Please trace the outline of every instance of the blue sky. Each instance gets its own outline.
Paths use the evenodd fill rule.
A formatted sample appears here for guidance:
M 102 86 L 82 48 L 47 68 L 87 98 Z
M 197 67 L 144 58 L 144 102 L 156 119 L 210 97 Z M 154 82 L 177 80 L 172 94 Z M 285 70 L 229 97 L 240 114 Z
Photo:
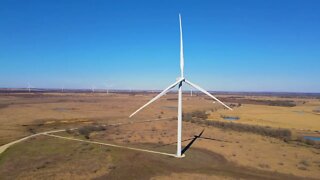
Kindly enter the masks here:
M 263 91 L 320 92 L 320 1 L 314 0 L 303 1 L 291 0 L 286 1 L 274 0 L 179 1 L 167 0 L 136 1 L 76 0 L 27 0 L 1 0 L 0 5 L 0 87 L 26 87 L 29 82 L 33 87 L 64 88 L 105 88 L 107 83 L 118 89 L 162 89 L 173 82 L 179 75 L 179 34 L 178 13 L 182 13 L 184 37 L 185 59 L 185 77 L 208 90 L 231 91 Z

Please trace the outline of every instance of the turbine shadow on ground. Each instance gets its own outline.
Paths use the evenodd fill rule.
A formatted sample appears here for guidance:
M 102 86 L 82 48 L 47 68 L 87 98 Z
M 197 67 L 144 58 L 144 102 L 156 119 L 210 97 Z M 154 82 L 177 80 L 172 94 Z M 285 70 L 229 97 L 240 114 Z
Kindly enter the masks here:
M 192 145 L 200 136 L 201 138 L 202 133 L 203 135 L 204 130 L 204 128 L 199 135 L 195 135 L 193 139 L 191 139 L 193 140 L 189 142 L 187 146 L 182 149 L 181 154 L 184 154 Z
M 227 141 L 213 138 L 207 137 L 203 137 L 202 135 L 205 129 L 203 129 L 200 133 L 199 135 L 194 135 L 194 137 L 192 138 L 186 139 L 181 141 L 183 142 L 190 141 L 187 145 L 188 146 L 186 146 L 182 149 L 181 154 L 184 154 L 193 144 L 198 138 L 200 139 L 211 140 L 215 141 L 226 142 L 230 143 L 230 141 Z M 156 146 L 153 148 L 157 148 L 171 145 L 176 144 L 178 143 L 176 142 L 171 142 L 173 143 L 169 143 Z

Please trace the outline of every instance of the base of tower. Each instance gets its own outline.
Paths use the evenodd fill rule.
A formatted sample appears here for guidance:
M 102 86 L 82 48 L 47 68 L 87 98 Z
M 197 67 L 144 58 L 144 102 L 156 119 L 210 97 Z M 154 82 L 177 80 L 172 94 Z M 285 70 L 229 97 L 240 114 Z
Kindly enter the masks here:
M 185 157 L 185 154 L 180 155 L 182 156 L 175 155 L 175 158 L 181 158 Z

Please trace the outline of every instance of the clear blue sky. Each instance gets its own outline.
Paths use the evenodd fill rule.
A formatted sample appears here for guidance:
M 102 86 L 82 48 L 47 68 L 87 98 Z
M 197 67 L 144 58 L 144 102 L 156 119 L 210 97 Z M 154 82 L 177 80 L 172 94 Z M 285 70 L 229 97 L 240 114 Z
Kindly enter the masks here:
M 269 91 L 320 92 L 320 0 L 292 0 L 282 1 L 278 0 L 190 1 L 158 0 L 132 1 L 80 0 L 3 0 L 0 3 L 0 87 L 26 87 L 28 83 L 35 87 L 61 88 L 89 88 L 93 85 L 97 88 L 104 88 L 106 83 L 111 83 L 114 88 L 151 89 L 161 89 L 173 82 L 179 75 L 179 36 L 178 13 L 182 13 L 184 36 L 185 58 L 185 76 L 190 80 L 209 90 L 242 91 Z

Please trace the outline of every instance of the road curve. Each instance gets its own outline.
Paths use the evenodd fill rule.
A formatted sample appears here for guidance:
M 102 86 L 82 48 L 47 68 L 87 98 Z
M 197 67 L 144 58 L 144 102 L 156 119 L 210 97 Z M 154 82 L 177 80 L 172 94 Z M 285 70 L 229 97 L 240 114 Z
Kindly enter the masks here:
M 44 135 L 57 138 L 68 140 L 71 140 L 76 141 L 89 143 L 101 145 L 113 147 L 132 150 L 138 151 L 151 153 L 156 154 L 164 155 L 173 157 L 177 157 L 176 154 L 172 154 L 163 152 L 156 151 L 144 149 L 131 147 L 119 145 L 107 143 L 104 143 L 95 141 L 85 140 L 74 138 L 61 136 L 50 134 L 42 134 Z
M 39 133 L 33 134 L 29 136 L 13 141 L 4 145 L 0 146 L 0 155 L 10 147 L 13 145 L 21 142 L 31 138 L 34 137 L 41 135 L 47 135 L 51 133 L 54 133 L 66 131 L 66 129 L 61 129 L 59 130 L 55 130 L 47 131 Z M 156 119 L 146 120 L 133 122 L 119 123 L 112 124 L 106 125 L 102 125 L 105 126 L 110 126 L 125 125 L 135 123 L 140 123 L 156 121 L 163 120 L 169 120 L 173 118 L 158 118 Z M 74 130 L 78 128 L 73 128 L 70 130 Z
M 39 133 L 33 134 L 29 136 L 16 140 L 9 143 L 1 146 L 0 149 L 0 154 L 1 154 L 8 149 L 8 148 L 17 143 L 19 143 L 26 140 L 31 138 L 34 137 L 41 135 L 44 135 L 49 133 L 53 133 L 66 131 L 65 129 L 61 129 L 59 130 L 55 130 L 43 132 Z

